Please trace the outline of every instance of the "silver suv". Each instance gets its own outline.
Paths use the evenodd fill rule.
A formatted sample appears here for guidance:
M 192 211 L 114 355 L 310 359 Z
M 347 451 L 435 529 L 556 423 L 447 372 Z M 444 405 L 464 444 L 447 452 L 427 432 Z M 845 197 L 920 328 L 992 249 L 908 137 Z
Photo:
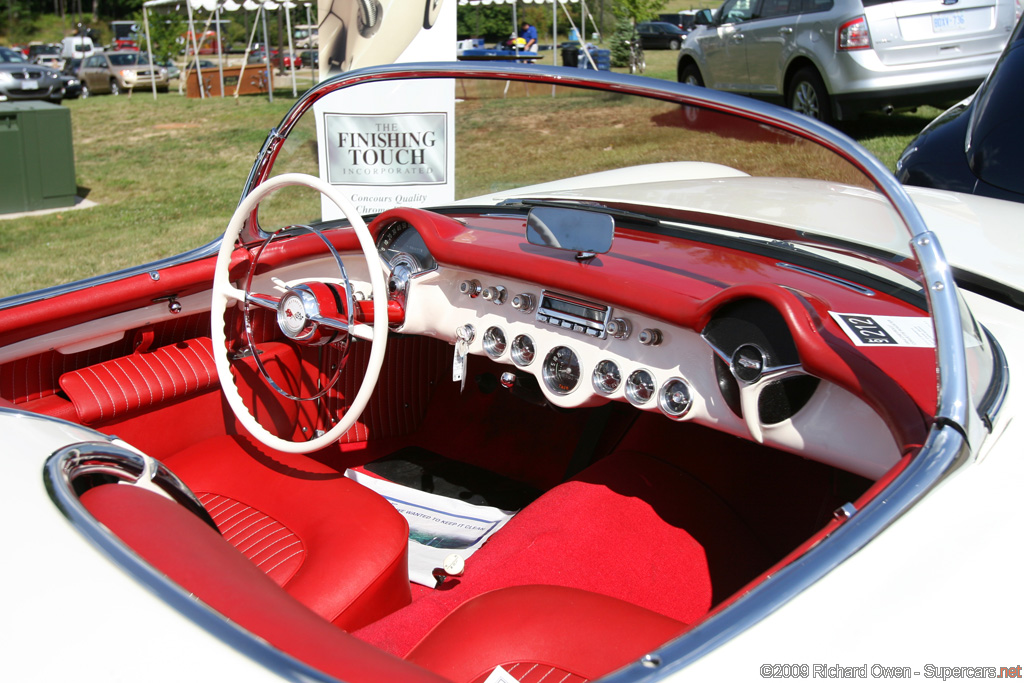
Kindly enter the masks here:
M 1019 15 L 1022 0 L 726 0 L 714 14 L 705 9 L 697 18 L 698 27 L 687 37 L 678 59 L 678 81 L 784 102 L 786 106 L 826 122 L 849 119 L 870 110 L 887 112 L 929 104 L 943 108 L 973 92 L 988 74 L 1002 50 Z

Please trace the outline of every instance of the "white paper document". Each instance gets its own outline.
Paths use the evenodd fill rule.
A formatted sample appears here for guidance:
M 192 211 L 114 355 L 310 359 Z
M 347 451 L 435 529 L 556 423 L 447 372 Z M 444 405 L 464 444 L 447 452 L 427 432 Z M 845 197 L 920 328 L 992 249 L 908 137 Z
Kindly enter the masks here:
M 454 553 L 460 555 L 464 560 L 484 544 L 489 537 L 509 520 L 515 513 L 488 506 L 475 505 L 462 501 L 421 491 L 350 469 L 344 475 L 377 492 L 390 502 L 407 520 L 410 528 L 409 551 L 410 581 L 432 587 L 437 584 L 432 571 L 442 566 L 446 557 Z

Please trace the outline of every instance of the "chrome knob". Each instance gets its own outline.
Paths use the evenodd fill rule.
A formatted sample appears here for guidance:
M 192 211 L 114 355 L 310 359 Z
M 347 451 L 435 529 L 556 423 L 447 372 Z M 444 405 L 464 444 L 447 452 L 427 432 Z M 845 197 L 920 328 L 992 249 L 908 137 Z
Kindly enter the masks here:
M 505 302 L 507 295 L 507 290 L 501 286 L 493 286 L 482 290 L 481 296 L 484 300 L 489 301 L 497 305 L 501 305 Z
M 522 293 L 514 296 L 511 301 L 511 304 L 514 309 L 523 313 L 530 313 L 534 308 L 534 296 L 528 293 Z
M 509 389 L 513 388 L 516 382 L 516 375 L 511 372 L 503 372 L 500 377 L 500 382 L 502 386 Z
M 614 338 L 621 339 L 626 339 L 630 336 L 631 330 L 631 324 L 627 319 L 621 318 L 613 318 L 607 323 L 606 328 L 607 334 Z
M 475 298 L 481 294 L 482 288 L 478 280 L 472 279 L 474 280 L 467 280 L 460 283 L 459 288 L 460 293 L 468 296 L 472 298 Z
M 661 344 L 663 338 L 661 331 L 655 328 L 648 328 L 641 331 L 638 335 L 638 340 L 642 345 L 651 346 L 657 346 Z

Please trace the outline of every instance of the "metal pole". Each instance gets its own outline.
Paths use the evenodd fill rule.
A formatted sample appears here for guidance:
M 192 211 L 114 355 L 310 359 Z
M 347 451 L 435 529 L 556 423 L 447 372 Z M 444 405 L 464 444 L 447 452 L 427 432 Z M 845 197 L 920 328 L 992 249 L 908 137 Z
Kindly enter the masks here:
M 312 40 L 312 26 L 310 12 L 310 3 L 305 3 L 306 17 L 307 21 L 306 23 L 309 34 L 307 41 L 311 55 L 315 54 L 319 55 L 319 39 L 314 47 Z M 312 59 L 310 61 L 311 76 L 313 85 L 316 85 L 319 81 L 318 67 L 314 65 L 316 60 Z
M 148 8 L 143 4 L 144 31 L 145 29 L 147 50 L 150 57 L 150 61 L 152 69 L 156 68 L 154 64 L 153 53 L 151 43 L 150 29 L 148 19 Z M 152 92 L 154 101 L 157 101 L 157 92 L 155 82 L 155 76 L 151 80 Z
M 191 3 L 189 0 L 185 1 L 188 13 L 188 19 L 189 31 L 191 35 L 194 54 L 194 62 L 197 75 L 197 82 L 201 99 L 205 99 L 205 90 L 203 86 L 202 73 L 199 62 L 199 50 L 195 34 L 195 28 Z
M 269 102 L 273 103 L 273 94 L 272 77 L 269 58 L 269 44 L 266 17 L 266 11 L 262 11 L 262 23 L 264 38 L 264 51 L 265 71 L 267 80 L 268 94 L 268 98 Z
M 288 39 L 288 48 L 290 56 L 290 67 L 293 95 L 297 99 L 297 92 L 295 68 L 295 61 L 296 55 L 293 46 L 293 38 L 290 18 L 291 12 L 287 2 L 280 6 L 285 11 L 286 23 L 286 28 Z M 282 54 L 282 67 L 284 57 Z
M 218 4 L 215 12 L 216 34 L 217 38 L 218 66 L 220 93 L 222 99 L 224 96 L 224 87 L 223 64 L 224 55 L 223 54 L 221 30 L 220 27 L 221 5 Z

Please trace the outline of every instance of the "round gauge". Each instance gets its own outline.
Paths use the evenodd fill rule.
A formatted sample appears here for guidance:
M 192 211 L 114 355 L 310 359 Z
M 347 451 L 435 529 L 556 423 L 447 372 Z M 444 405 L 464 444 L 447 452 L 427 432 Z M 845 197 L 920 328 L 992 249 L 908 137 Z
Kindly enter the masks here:
M 427 248 L 422 237 L 412 225 L 404 221 L 396 221 L 382 229 L 377 238 L 376 246 L 381 258 L 392 266 L 405 265 L 409 267 L 413 274 L 437 268 L 437 263 Z
M 606 395 L 612 394 L 621 385 L 621 373 L 616 363 L 610 360 L 602 360 L 596 365 L 593 375 L 593 386 L 597 392 Z
M 528 335 L 518 335 L 513 339 L 511 347 L 511 357 L 515 364 L 522 367 L 529 366 L 534 361 L 536 352 L 533 340 Z
M 659 404 L 662 410 L 667 414 L 674 417 L 681 417 L 688 412 L 692 404 L 692 398 L 689 385 L 685 380 L 678 378 L 672 378 L 663 385 L 659 393 Z
M 483 348 L 488 355 L 493 358 L 497 358 L 503 355 L 507 347 L 507 342 L 505 334 L 501 329 L 495 326 L 490 326 L 485 332 L 482 340 Z
M 575 352 L 567 347 L 561 346 L 551 350 L 545 359 L 542 372 L 545 383 L 552 392 L 562 395 L 570 393 L 578 386 L 581 376 L 581 370 L 579 360 Z
M 655 380 L 651 373 L 646 370 L 642 369 L 632 372 L 627 379 L 625 391 L 628 399 L 633 403 L 637 405 L 641 405 L 649 401 L 653 396 L 655 392 Z

